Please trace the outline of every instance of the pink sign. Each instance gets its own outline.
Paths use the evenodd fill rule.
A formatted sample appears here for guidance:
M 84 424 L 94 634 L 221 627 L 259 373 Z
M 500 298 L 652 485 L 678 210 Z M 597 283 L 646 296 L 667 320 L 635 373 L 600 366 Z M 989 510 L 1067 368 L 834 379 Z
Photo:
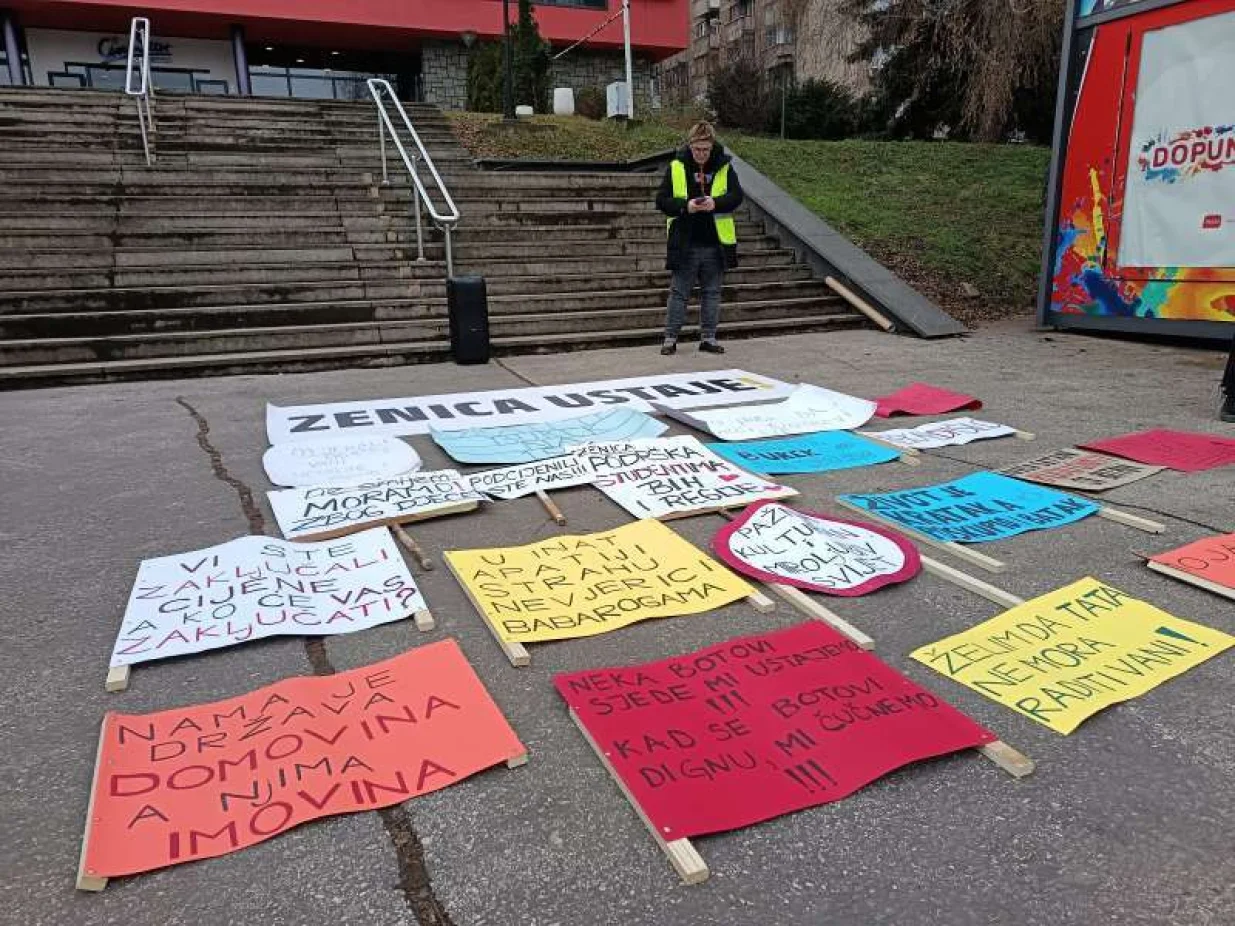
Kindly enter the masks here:
M 823 623 L 811 621 L 772 633 L 733 639 L 705 649 L 656 662 L 555 675 L 555 686 L 658 833 L 670 841 L 740 828 L 790 812 L 839 800 L 891 771 L 917 761 L 991 743 L 997 737 L 948 704 Z
M 718 556 L 735 570 L 758 579 L 839 596 L 853 597 L 867 594 L 887 585 L 907 581 L 921 570 L 920 556 L 914 546 L 896 533 L 873 524 L 829 517 L 818 513 L 792 508 L 772 500 L 754 503 L 714 536 L 713 547 Z
M 964 409 L 982 409 L 981 401 L 971 396 L 923 383 L 915 382 L 893 393 L 876 399 L 877 406 L 875 414 L 886 419 L 899 414 L 908 415 L 936 415 Z
M 1082 444 L 1081 448 L 1111 454 L 1151 465 L 1163 466 L 1185 472 L 1196 472 L 1227 465 L 1235 464 L 1235 439 L 1210 434 L 1163 429 L 1155 429 Z

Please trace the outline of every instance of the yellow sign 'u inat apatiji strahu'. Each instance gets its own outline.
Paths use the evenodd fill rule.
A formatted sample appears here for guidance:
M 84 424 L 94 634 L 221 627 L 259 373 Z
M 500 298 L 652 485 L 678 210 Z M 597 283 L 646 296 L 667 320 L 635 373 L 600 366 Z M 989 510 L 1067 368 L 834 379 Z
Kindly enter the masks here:
M 1069 734 L 1086 719 L 1111 704 L 1132 699 L 1235 645 L 1235 636 L 1173 616 L 1090 576 L 1024 603 L 970 629 L 914 651 L 912 657 L 951 678 L 1063 734 Z
M 519 547 L 449 551 L 444 554 L 449 566 L 501 639 L 510 643 L 526 643 L 587 636 L 607 632 L 645 619 L 703 613 L 753 594 L 752 587 L 657 520 L 640 520 L 609 531 L 584 535 L 565 535 Z

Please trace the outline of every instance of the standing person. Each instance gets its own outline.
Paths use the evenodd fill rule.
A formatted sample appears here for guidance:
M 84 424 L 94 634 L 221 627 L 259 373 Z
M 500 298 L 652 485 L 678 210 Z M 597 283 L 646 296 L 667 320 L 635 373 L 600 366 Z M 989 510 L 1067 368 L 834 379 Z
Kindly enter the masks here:
M 724 349 L 717 341 L 723 271 L 737 266 L 736 230 L 732 214 L 742 203 L 744 195 L 729 156 L 717 141 L 711 123 L 701 122 L 692 127 L 687 138 L 687 146 L 677 153 L 665 173 L 656 197 L 657 208 L 667 215 L 667 267 L 672 274 L 662 355 L 674 355 L 685 316 L 690 293 L 697 279 L 701 290 L 700 323 L 700 351 L 723 355 Z

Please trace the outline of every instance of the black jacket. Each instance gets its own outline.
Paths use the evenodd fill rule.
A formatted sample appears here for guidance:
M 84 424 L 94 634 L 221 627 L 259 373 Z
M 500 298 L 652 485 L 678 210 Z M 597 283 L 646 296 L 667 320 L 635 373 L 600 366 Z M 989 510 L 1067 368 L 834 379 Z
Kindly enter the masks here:
M 737 246 L 722 246 L 717 237 L 713 215 L 732 213 L 742 204 L 744 195 L 734 167 L 730 164 L 728 173 L 727 192 L 715 200 L 715 213 L 687 213 L 687 200 L 708 195 L 714 173 L 731 160 L 722 145 L 714 143 L 712 152 L 702 171 L 706 185 L 701 187 L 699 179 L 700 168 L 695 163 L 688 147 L 681 149 L 674 157 L 686 167 L 687 199 L 673 197 L 671 166 L 666 169 L 656 196 L 656 207 L 667 216 L 676 218 L 668 235 L 666 268 L 675 270 L 689 247 L 716 247 L 721 249 L 725 269 L 737 267 Z

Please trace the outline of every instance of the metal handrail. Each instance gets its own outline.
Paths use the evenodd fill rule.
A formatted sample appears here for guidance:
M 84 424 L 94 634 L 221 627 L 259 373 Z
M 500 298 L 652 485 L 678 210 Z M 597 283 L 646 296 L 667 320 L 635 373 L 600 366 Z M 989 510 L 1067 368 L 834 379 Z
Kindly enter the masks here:
M 153 113 L 153 89 L 150 79 L 150 20 L 145 17 L 134 17 L 131 21 L 127 53 L 125 93 L 135 99 L 144 151 L 147 165 L 153 165 L 155 157 L 152 147 L 152 137 L 155 132 Z M 136 51 L 139 37 L 141 41 L 140 61 Z M 134 85 L 135 76 L 138 82 Z
M 433 223 L 444 233 L 447 277 L 453 276 L 451 232 L 460 219 L 460 213 L 397 95 L 389 82 L 381 78 L 371 78 L 366 82 L 377 108 L 384 185 L 389 183 L 386 152 L 386 137 L 388 133 L 404 163 L 413 184 L 413 205 L 416 225 L 418 261 L 425 261 L 421 212 L 422 200 Z M 409 155 L 389 115 L 385 96 L 389 97 L 416 147 L 416 152 Z M 417 161 L 423 161 L 448 212 L 439 211 L 430 198 L 417 170 Z

